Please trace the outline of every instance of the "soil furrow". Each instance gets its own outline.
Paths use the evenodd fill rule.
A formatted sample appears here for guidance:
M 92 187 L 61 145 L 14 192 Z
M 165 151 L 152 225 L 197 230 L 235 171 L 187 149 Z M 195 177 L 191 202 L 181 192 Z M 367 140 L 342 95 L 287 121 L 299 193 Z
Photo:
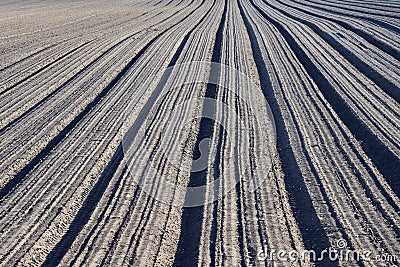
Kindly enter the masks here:
M 69 1 L 35 0 L 6 0 L 1 3 L 0 36 L 0 237 L 0 266 L 384 266 L 399 265 L 400 212 L 400 115 L 399 20 L 400 0 L 166 0 Z M 331 249 L 346 253 L 332 260 Z M 368 252 L 371 258 L 350 258 Z
M 294 16 L 276 6 L 271 6 L 269 3 L 265 2 L 269 6 L 270 6 L 283 14 L 308 26 L 316 33 L 323 38 L 323 40 L 333 47 L 347 60 L 352 64 L 367 77 L 370 79 L 389 95 L 394 98 L 398 102 L 400 102 L 400 88 L 395 85 L 380 74 L 369 65 L 355 55 L 338 41 L 326 32 L 324 31 L 314 23 Z M 314 16 L 319 16 L 307 11 L 296 8 L 298 10 L 307 14 Z M 277 2 L 282 3 L 281 1 L 277 0 Z M 323 16 L 322 18 L 329 20 Z
M 181 231 L 177 251 L 175 257 L 174 266 L 189 265 L 193 265 L 198 262 L 199 252 L 198 243 L 199 245 L 202 229 L 202 224 L 204 213 L 204 206 L 199 206 L 197 207 L 187 207 L 183 209 L 181 227 Z M 206 117 L 202 117 L 200 121 L 200 128 L 194 148 L 192 156 L 193 159 L 197 159 L 201 157 L 200 151 L 198 150 L 200 143 L 203 139 L 212 137 L 214 122 Z M 222 36 L 226 18 L 227 2 L 225 0 L 224 8 L 215 39 L 215 42 L 211 59 L 211 62 L 220 62 Z M 207 170 L 203 170 L 198 172 L 191 172 L 188 187 L 196 187 L 206 184 L 207 178 Z M 217 85 L 212 84 L 208 84 L 204 97 L 207 98 L 216 99 L 218 89 Z M 208 105 L 204 107 L 208 109 L 213 108 Z M 208 110 L 202 110 L 204 114 L 208 113 Z M 188 205 L 191 201 L 191 198 L 184 201 L 188 201 Z M 220 75 L 214 73 L 212 75 Z
M 261 9 L 256 5 L 253 6 L 270 22 L 277 28 L 307 71 L 323 94 L 346 125 L 355 137 L 362 142 L 361 145 L 366 153 L 367 153 L 381 173 L 385 176 L 385 178 L 397 196 L 400 196 L 400 181 L 396 178 L 398 173 L 400 172 L 400 165 L 395 163 L 399 161 L 399 160 L 376 136 L 365 124 L 364 122 L 359 120 L 356 115 L 350 110 L 348 106 L 317 67 L 313 63 L 298 44 L 289 32 L 279 23 L 270 17 Z
M 326 232 L 317 215 L 311 199 L 301 173 L 291 146 L 289 136 L 285 127 L 285 121 L 274 93 L 266 66 L 254 31 L 247 17 L 244 13 L 242 5 L 240 5 L 241 14 L 244 19 L 250 38 L 253 53 L 258 72 L 260 76 L 260 81 L 263 92 L 271 108 L 275 120 L 277 133 L 277 144 L 279 157 L 282 163 L 282 167 L 285 177 L 286 188 L 288 192 L 292 209 L 302 235 L 305 249 L 314 249 L 319 252 L 329 246 L 329 240 Z

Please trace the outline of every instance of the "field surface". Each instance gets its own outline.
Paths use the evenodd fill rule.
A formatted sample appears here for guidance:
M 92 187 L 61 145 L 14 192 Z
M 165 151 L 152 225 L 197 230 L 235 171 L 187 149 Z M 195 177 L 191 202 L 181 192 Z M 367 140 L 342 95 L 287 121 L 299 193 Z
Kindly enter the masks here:
M 361 266 L 400 266 L 400 0 L 128 0 L 109 1 L 1 0 L 0 9 L 0 266 Z M 291 259 L 287 254 L 314 251 L 318 256 L 329 248 L 369 255 L 358 259 L 320 257 L 319 261 L 310 257 Z M 281 260 L 270 253 L 280 250 L 286 253 Z

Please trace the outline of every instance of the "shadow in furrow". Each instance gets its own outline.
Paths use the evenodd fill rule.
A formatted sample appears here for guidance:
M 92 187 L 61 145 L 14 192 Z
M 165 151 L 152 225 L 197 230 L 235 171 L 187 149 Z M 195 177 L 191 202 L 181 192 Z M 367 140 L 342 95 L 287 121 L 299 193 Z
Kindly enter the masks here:
M 94 60 L 66 81 L 56 89 L 41 100 L 26 111 L 13 120 L 2 128 L 0 130 L 0 134 L 1 134 L 9 128 L 16 124 L 19 121 L 34 110 L 36 109 L 42 105 L 51 98 L 63 89 L 64 89 L 66 85 L 67 85 L 74 80 L 100 60 L 110 52 L 110 51 L 118 46 L 133 36 L 133 35 L 130 36 L 122 40 L 108 49 Z M 52 62 L 50 65 L 53 64 Z M 38 72 L 42 70 L 37 71 Z
M 47 256 L 42 266 L 52 267 L 54 266 L 58 266 L 60 262 L 75 240 L 79 233 L 89 220 L 98 203 L 103 195 L 111 180 L 123 157 L 123 152 L 122 145 L 119 145 L 118 149 L 111 159 L 109 163 L 87 197 L 74 219 L 71 223 L 69 229 L 58 243 L 50 252 Z M 112 200 L 118 189 L 123 175 L 121 175 L 115 185 L 109 199 Z M 124 172 L 127 171 L 125 167 Z
M 363 16 L 352 14 L 345 13 L 326 8 L 322 8 L 322 7 L 304 3 L 304 0 L 301 4 L 302 6 L 306 6 L 310 7 L 314 9 L 322 10 L 330 13 L 354 18 L 362 20 L 366 20 L 371 22 L 397 34 L 400 33 L 400 29 L 399 28 L 395 26 L 380 20 L 367 16 Z M 353 12 L 357 11 L 347 8 L 344 7 L 344 4 L 342 4 L 341 10 L 349 10 Z M 359 12 L 370 15 L 376 15 L 376 14 L 368 12 L 358 10 L 357 12 Z M 394 19 L 399 19 L 399 16 L 384 15 L 386 16 L 384 17 L 390 17 Z M 324 6 L 328 6 L 335 7 L 326 3 L 324 3 Z M 294 8 L 296 8 L 286 3 L 284 4 Z M 336 8 L 338 8 L 337 5 Z M 314 14 L 316 13 L 311 13 Z
M 44 158 L 58 145 L 73 129 L 107 94 L 117 83 L 126 73 L 133 65 L 137 60 L 147 49 L 161 34 L 160 33 L 142 48 L 121 71 L 86 107 L 83 111 L 79 113 L 76 117 L 47 144 L 45 148 L 38 153 L 29 163 L 6 184 L 0 191 L 0 200 L 4 198 L 13 188 L 23 181 L 28 173 Z
M 110 182 L 118 167 L 121 163 L 124 157 L 122 141 L 116 151 L 95 185 L 90 192 L 71 224 L 67 232 L 49 254 L 42 266 L 49 266 L 49 267 L 58 265 L 84 226 L 88 221 Z M 166 72 L 161 79 L 146 105 L 140 112 L 137 119 L 132 127 L 128 131 L 127 135 L 131 136 L 135 136 L 143 122 L 140 118 L 146 117 L 162 89 L 171 72 Z M 186 35 L 172 59 L 169 66 L 175 65 L 177 60 L 193 30 Z M 133 64 L 157 38 L 167 31 L 167 29 L 157 36 L 140 51 L 124 69 L 125 73 Z M 112 191 L 112 195 L 115 195 L 116 191 L 119 187 L 123 174 L 126 170 L 126 167 L 125 167 Z M 195 12 L 199 8 L 204 4 L 204 0 L 199 7 L 191 12 L 172 26 L 171 28 L 180 23 Z M 198 24 L 200 24 L 206 15 L 203 18 Z M 118 77 L 122 78 L 123 74 Z M 85 238 L 85 242 L 89 241 Z M 208 14 L 211 9 L 207 12 Z
M 389 12 L 388 8 L 390 9 L 392 4 L 386 3 L 390 5 L 374 5 L 374 0 L 369 3 L 365 5 L 364 3 L 360 5 L 360 1 L 358 4 L 351 0 L 347 1 L 323 1 L 319 2 L 317 1 L 307 0 L 303 2 L 306 3 L 310 3 L 314 5 L 321 5 L 321 2 L 323 2 L 323 5 L 328 6 L 335 7 L 338 9 L 342 9 L 343 5 L 343 9 L 355 12 L 363 13 L 371 15 L 390 17 L 390 18 L 399 19 L 400 17 L 396 14 L 384 14 L 378 12 Z M 332 5 L 332 4 L 341 5 L 340 7 Z M 360 10 L 359 8 L 363 8 L 364 10 Z M 370 11 L 365 11 L 366 8 Z
M 91 40 L 86 42 L 73 49 L 56 59 L 56 60 L 49 63 L 30 74 L 26 77 L 7 88 L 4 91 L 0 92 L 0 96 L 19 85 L 46 69 L 63 59 L 67 57 L 76 51 L 80 49 L 90 43 L 94 41 L 95 40 Z
M 66 81 L 55 90 L 26 111 L 13 120 L 2 128 L 0 130 L 0 134 L 1 134 L 9 128 L 11 127 L 34 110 L 36 109 L 55 95 L 59 92 L 67 85 L 78 77 L 83 73 L 89 69 L 95 64 L 105 57 L 109 52 L 136 35 L 138 33 L 135 33 L 128 36 L 109 48 L 94 60 Z M 172 15 L 160 21 L 159 20 L 159 24 L 165 21 L 173 16 L 174 15 Z M 38 71 L 36 72 L 38 72 L 42 70 L 42 69 Z M 179 10 L 180 11 L 183 9 Z M 158 34 L 157 37 L 159 36 Z M 52 64 L 55 62 L 51 63 Z
M 210 237 L 209 251 L 210 255 L 210 266 L 216 266 L 216 256 L 215 258 L 216 248 L 217 237 L 218 231 L 217 233 L 218 227 L 218 222 L 217 218 L 218 214 L 218 205 L 219 201 L 214 201 L 213 206 L 213 212 L 212 217 L 213 219 L 211 224 Z M 220 168 L 219 168 L 221 160 L 219 154 L 218 153 L 216 158 L 213 164 L 214 178 L 214 179 L 219 177 L 220 173 Z M 217 153 L 221 151 L 222 144 L 224 136 L 223 133 L 224 133 L 222 129 L 220 128 L 217 146 Z M 214 190 L 214 194 L 218 194 L 219 190 L 220 190 L 219 185 L 220 187 L 219 183 L 216 183 Z
M 175 256 L 174 266 L 193 266 L 198 262 L 200 238 L 201 237 L 204 208 L 204 206 L 200 206 L 196 207 L 187 207 L 183 208 L 181 227 L 181 232 L 177 250 Z M 200 129 L 193 152 L 192 156 L 194 160 L 204 156 L 200 154 L 200 152 L 197 148 L 202 140 L 212 137 L 214 122 L 210 119 L 202 118 L 200 122 Z M 188 187 L 193 187 L 204 186 L 207 181 L 207 169 L 200 171 L 191 173 Z M 205 196 L 203 195 L 198 197 L 198 201 L 205 200 Z M 218 147 L 217 150 L 216 159 L 214 163 L 218 161 L 219 155 Z M 184 203 L 190 203 L 190 199 L 186 199 Z M 218 168 L 215 164 L 213 168 Z M 207 91 L 209 87 L 207 86 Z
M 137 60 L 148 48 L 151 45 L 163 34 L 169 29 L 167 29 L 161 32 L 147 43 L 130 61 L 106 87 L 96 97 L 93 101 L 89 103 L 83 111 L 79 114 L 56 136 L 51 140 L 41 152 L 36 156 L 0 190 L 0 202 L 9 193 L 13 190 L 13 188 L 23 181 L 25 177 L 44 157 L 48 155 L 53 148 L 63 139 L 67 136 L 83 117 L 87 115 L 100 101 L 118 82 L 134 64 Z M 85 70 L 91 66 L 97 61 L 99 60 L 112 49 L 133 36 L 131 35 L 110 48 L 87 66 L 67 81 L 56 90 L 36 105 L 35 108 L 53 95 L 69 82 L 71 81 Z M 202 3 L 197 9 L 193 10 L 183 18 L 175 23 L 171 28 L 180 23 L 196 11 L 204 2 L 204 0 Z M 158 92 L 153 92 L 152 96 L 155 100 L 155 94 L 160 92 L 156 90 Z M 0 133 L 10 126 L 9 125 L 0 130 Z M 12 122 L 14 123 L 21 118 L 21 116 Z M 30 110 L 34 108 L 33 106 Z
M 109 266 L 112 255 L 116 248 L 124 229 L 131 218 L 132 213 L 135 207 L 135 203 L 139 196 L 140 188 L 141 187 L 137 186 L 134 194 L 129 205 L 128 211 L 126 213 L 119 227 L 115 231 L 114 236 L 111 242 L 109 243 L 107 252 L 105 254 L 99 266 Z M 143 233 L 152 213 L 154 205 L 155 199 L 150 196 L 147 196 L 147 200 L 145 205 L 148 209 L 147 216 L 145 210 L 141 216 L 138 225 L 133 232 L 132 237 L 136 237 L 137 242 L 140 240 Z M 139 247 L 136 245 L 131 258 L 129 262 L 129 266 L 134 266 L 134 259 L 137 254 L 136 249 Z M 166 165 L 164 161 L 164 165 L 157 165 L 157 172 L 163 173 Z M 149 159 L 153 158 L 157 150 L 157 146 L 155 146 L 150 154 Z M 157 184 L 155 181 L 152 185 L 151 191 L 152 191 L 159 187 L 160 179 Z M 142 170 L 141 179 L 146 175 L 146 169 Z M 133 238 L 131 238 L 129 248 L 131 247 L 133 242 Z M 93 235 L 89 235 L 85 238 L 89 239 Z M 107 209 L 104 209 L 104 214 Z M 126 170 L 127 166 L 123 169 Z M 121 178 L 123 175 L 121 173 Z M 160 142 L 160 139 L 157 141 Z M 83 246 L 80 248 L 84 248 Z M 112 198 L 109 199 L 112 200 Z
M 193 266 L 197 264 L 199 259 L 199 249 L 202 230 L 202 225 L 204 213 L 204 206 L 198 206 L 196 207 L 184 207 L 183 210 L 181 225 L 181 232 L 174 260 L 173 266 Z M 197 148 L 199 147 L 202 140 L 208 138 L 212 138 L 215 121 L 212 120 L 203 116 L 200 121 L 199 131 L 192 155 L 193 160 L 200 158 L 201 157 L 200 152 Z M 227 9 L 227 1 L 225 0 L 223 13 L 216 35 L 215 43 L 211 60 L 213 62 L 220 62 L 224 24 L 225 24 Z M 207 179 L 208 169 L 196 172 L 192 172 L 189 179 L 188 188 L 201 186 L 207 184 Z M 216 154 L 216 158 L 213 165 L 214 171 L 214 179 L 218 178 L 220 172 L 219 167 L 221 147 L 221 143 L 218 142 Z M 208 84 L 206 90 L 204 98 L 217 99 L 218 86 L 214 84 Z M 216 110 L 216 106 L 204 105 L 202 113 L 205 114 L 210 114 L 209 109 Z M 218 70 L 218 74 L 211 68 L 210 75 L 221 75 Z M 211 229 L 211 234 L 216 235 L 216 229 Z M 185 201 L 186 204 L 191 202 L 191 200 L 186 198 Z M 205 195 L 198 197 L 205 200 Z M 213 220 L 216 220 L 215 213 L 213 213 Z M 211 241 L 216 238 L 214 237 L 210 236 Z M 212 227 L 216 227 L 215 223 L 212 223 Z M 214 251 L 211 254 L 213 258 Z
M 262 90 L 271 108 L 274 118 L 276 127 L 277 139 L 278 153 L 282 163 L 282 169 L 284 173 L 284 179 L 287 191 L 288 191 L 290 204 L 295 218 L 298 224 L 302 237 L 305 249 L 316 251 L 317 255 L 326 248 L 330 247 L 329 239 L 325 230 L 317 214 L 308 191 L 291 146 L 283 115 L 272 87 L 267 68 L 263 59 L 262 54 L 256 36 L 247 16 L 246 15 L 240 2 L 239 8 L 251 41 L 251 45 L 253 54 L 260 79 Z M 319 262 L 318 266 L 337 266 L 336 262 Z
M 279 23 L 267 15 L 265 12 L 252 2 L 254 6 L 263 17 L 277 28 L 288 44 L 293 52 L 304 67 L 307 72 L 316 84 L 323 95 L 347 127 L 356 138 L 361 141 L 361 145 L 364 151 L 372 161 L 377 168 L 383 175 L 395 194 L 400 198 L 400 181 L 397 176 L 400 172 L 400 164 L 399 160 L 389 149 L 386 145 L 381 142 L 378 138 L 364 122 L 360 120 L 357 116 L 334 88 L 306 54 L 295 40 L 285 28 Z
M 34 52 L 34 53 L 27 56 L 23 58 L 16 61 L 17 62 L 11 63 L 11 64 L 0 69 L 0 72 L 8 69 L 22 62 L 39 54 L 59 44 L 53 44 L 49 46 L 39 50 L 39 51 Z
M 371 80 L 390 96 L 398 102 L 400 102 L 400 89 L 394 84 L 379 73 L 368 64 L 363 61 L 328 33 L 322 30 L 315 24 L 290 14 L 287 12 L 275 6 L 270 5 L 269 3 L 265 2 L 266 4 L 282 13 L 286 16 L 297 21 L 301 22 L 309 27 L 331 46 L 336 49 L 339 53 L 362 73 Z M 301 12 L 328 20 L 332 20 L 334 23 L 339 23 L 335 20 L 318 15 L 312 13 L 295 7 L 291 7 Z M 279 2 L 283 4 L 281 1 L 277 0 Z
M 310 12 L 303 9 L 297 8 L 300 11 L 310 15 L 334 22 L 346 29 L 353 32 L 363 38 L 370 43 L 390 55 L 394 58 L 400 61 L 400 54 L 398 50 L 383 42 L 375 38 L 375 37 L 368 33 L 360 29 L 354 27 L 346 22 L 331 18 Z M 262 1 L 264 1 L 266 4 L 265 0 Z M 275 8 L 277 7 L 272 7 Z

